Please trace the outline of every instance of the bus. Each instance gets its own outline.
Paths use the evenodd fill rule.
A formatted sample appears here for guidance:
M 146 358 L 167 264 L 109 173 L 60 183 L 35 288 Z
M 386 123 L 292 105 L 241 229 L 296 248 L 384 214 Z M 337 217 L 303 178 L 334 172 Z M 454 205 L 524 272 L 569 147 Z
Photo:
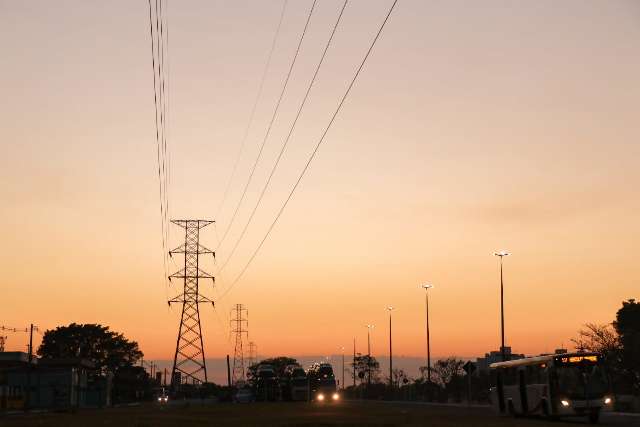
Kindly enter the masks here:
M 331 363 L 314 363 L 309 369 L 307 373 L 308 375 L 310 399 L 320 402 L 327 401 L 337 401 L 341 398 L 337 391 L 336 382 Z
M 490 364 L 491 375 L 494 385 L 490 390 L 490 399 L 495 409 L 501 413 L 517 416 L 542 415 L 551 418 L 574 416 L 586 416 L 591 423 L 598 423 L 601 410 L 608 410 L 612 405 L 609 383 L 601 357 L 598 353 L 566 353 L 562 354 L 546 355 Z

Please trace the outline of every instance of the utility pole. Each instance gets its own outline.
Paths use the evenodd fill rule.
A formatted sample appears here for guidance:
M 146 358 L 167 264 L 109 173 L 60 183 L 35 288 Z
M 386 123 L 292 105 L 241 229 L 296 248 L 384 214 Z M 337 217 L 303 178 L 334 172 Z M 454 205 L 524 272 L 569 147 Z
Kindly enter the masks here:
M 367 347 L 368 351 L 367 355 L 367 390 L 369 390 L 371 383 L 371 345 L 370 332 L 373 327 L 374 329 L 374 325 L 368 324 L 367 326 L 366 324 L 367 330 Z
M 354 336 L 353 341 L 353 386 L 355 390 L 356 384 L 356 339 Z
M 247 336 L 248 340 L 248 318 L 247 320 L 248 313 L 247 309 L 241 304 L 237 304 L 232 310 L 232 317 L 231 321 L 232 325 L 232 332 L 235 333 L 235 346 L 234 353 L 232 382 L 235 386 L 239 382 L 245 380 L 245 372 L 243 346 L 243 335 Z
M 345 355 L 344 350 L 345 352 L 345 347 L 343 346 L 341 347 L 342 359 L 342 388 L 343 390 L 346 388 L 345 379 Z
M 199 375 L 204 374 L 204 382 L 208 382 L 199 308 L 199 304 L 209 303 L 213 306 L 214 302 L 200 293 L 199 286 L 199 279 L 210 279 L 215 282 L 214 277 L 200 268 L 200 255 L 210 254 L 215 257 L 215 253 L 200 244 L 199 239 L 200 229 L 215 222 L 208 220 L 183 220 L 171 220 L 172 223 L 183 228 L 185 232 L 183 244 L 169 252 L 170 257 L 177 253 L 184 254 L 184 267 L 177 272 L 169 276 L 169 280 L 174 279 L 183 279 L 183 292 L 169 301 L 168 304 L 177 303 L 182 305 L 182 312 L 177 339 L 171 378 L 171 389 L 175 390 L 184 379 L 185 385 L 190 378 L 196 383 L 201 382 Z
M 31 364 L 33 357 L 33 337 L 34 325 L 32 324 L 30 324 L 30 328 L 29 345 L 29 353 L 28 360 L 30 364 Z

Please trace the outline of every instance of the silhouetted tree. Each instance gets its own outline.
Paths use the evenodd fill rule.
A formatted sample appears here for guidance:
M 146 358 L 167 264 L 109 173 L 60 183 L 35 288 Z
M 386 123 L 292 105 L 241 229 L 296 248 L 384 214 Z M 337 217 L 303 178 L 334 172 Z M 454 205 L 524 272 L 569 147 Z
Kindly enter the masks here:
M 113 395 L 115 403 L 124 402 L 128 402 L 142 400 L 151 398 L 152 390 L 151 378 L 143 367 L 139 366 L 123 366 L 117 369 L 117 373 L 113 379 Z
M 592 352 L 597 352 L 606 356 L 611 355 L 620 350 L 620 340 L 617 332 L 611 324 L 604 324 L 586 323 L 584 328 L 578 331 L 578 337 L 571 340 L 577 349 Z
M 463 374 L 464 374 L 463 367 L 465 362 L 455 357 L 449 357 L 445 359 L 438 360 L 433 367 L 432 374 L 435 374 L 435 381 L 445 389 L 448 396 L 453 396 L 456 401 L 460 401 L 462 397 L 462 391 L 464 387 Z
M 380 366 L 378 361 L 373 356 L 363 355 L 358 353 L 354 360 L 351 364 L 353 368 L 356 372 L 356 376 L 360 379 L 360 384 L 367 382 L 369 379 L 369 374 L 371 377 L 371 383 L 376 383 L 380 382 Z
M 44 334 L 42 342 L 36 353 L 43 358 L 82 358 L 87 359 L 94 363 L 97 370 L 102 373 L 116 373 L 119 368 L 131 366 L 141 359 L 143 354 L 139 349 L 137 342 L 127 340 L 122 334 L 110 331 L 108 327 L 97 324 L 77 324 L 73 323 L 67 326 L 60 326 L 53 330 L 47 330 Z
M 396 369 L 398 368 L 392 370 L 392 382 L 395 386 L 400 387 L 406 384 L 410 381 L 409 377 L 403 369 Z M 388 381 L 388 376 L 387 378 L 387 383 Z
M 622 367 L 629 377 L 636 392 L 640 390 L 640 304 L 633 299 L 623 302 L 623 306 L 618 310 L 614 326 L 619 336 L 621 347 L 621 356 Z

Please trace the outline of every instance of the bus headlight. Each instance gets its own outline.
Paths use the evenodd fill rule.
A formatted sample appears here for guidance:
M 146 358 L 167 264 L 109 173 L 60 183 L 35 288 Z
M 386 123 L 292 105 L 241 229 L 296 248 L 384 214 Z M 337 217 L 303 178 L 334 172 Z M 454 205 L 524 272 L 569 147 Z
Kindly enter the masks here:
M 317 395 L 317 400 L 322 401 L 324 400 L 324 395 L 321 393 Z
M 604 404 L 608 405 L 612 403 L 612 401 L 611 397 L 605 397 L 604 402 Z
M 564 407 L 568 407 L 570 406 L 570 402 L 567 400 L 561 400 L 561 405 Z
M 338 393 L 334 393 L 332 396 L 332 399 L 335 400 L 339 400 L 340 397 Z

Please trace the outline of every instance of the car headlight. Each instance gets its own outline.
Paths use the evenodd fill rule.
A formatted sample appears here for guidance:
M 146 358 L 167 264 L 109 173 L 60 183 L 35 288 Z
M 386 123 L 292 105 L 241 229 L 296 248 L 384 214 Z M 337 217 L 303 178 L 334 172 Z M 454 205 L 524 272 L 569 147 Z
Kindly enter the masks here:
M 612 402 L 612 401 L 611 397 L 607 397 L 604 399 L 604 403 L 607 405 L 611 404 Z
M 332 396 L 332 399 L 335 400 L 339 400 L 340 397 L 338 393 L 334 393 Z
M 159 398 L 157 399 L 159 402 L 163 400 L 162 399 L 161 397 L 157 397 Z
M 323 401 L 324 399 L 324 395 L 320 393 L 320 394 L 317 395 L 317 399 L 320 401 Z
M 566 407 L 570 406 L 570 402 L 567 400 L 561 400 L 561 402 L 562 406 Z

